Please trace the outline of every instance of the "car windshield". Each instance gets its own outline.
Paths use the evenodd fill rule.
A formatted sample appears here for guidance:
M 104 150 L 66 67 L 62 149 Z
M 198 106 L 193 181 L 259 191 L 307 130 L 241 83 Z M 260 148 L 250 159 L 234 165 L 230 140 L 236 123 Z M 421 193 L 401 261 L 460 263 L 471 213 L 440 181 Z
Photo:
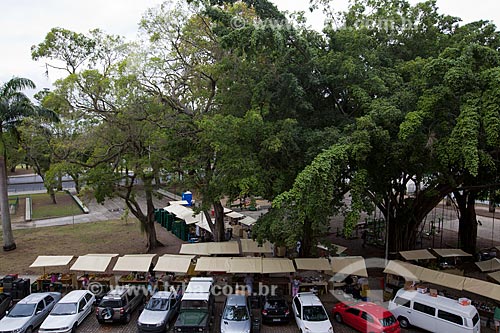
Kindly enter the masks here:
M 207 301 L 199 300 L 183 300 L 181 303 L 181 309 L 208 309 L 208 303 Z
M 396 323 L 396 318 L 392 315 L 391 315 L 379 320 L 381 324 L 383 325 L 381 326 L 387 327 L 392 325 Z
M 75 303 L 57 303 L 54 307 L 50 314 L 53 315 L 71 315 L 76 314 L 77 310 L 77 304 Z
M 282 309 L 287 308 L 287 305 L 285 300 L 275 299 L 277 300 L 270 299 L 272 300 L 267 300 L 264 307 L 266 309 L 274 310 L 278 309 Z
M 328 317 L 323 307 L 321 306 L 304 306 L 303 311 L 303 316 L 304 320 L 309 321 L 323 321 L 328 320 Z
M 145 308 L 146 310 L 157 311 L 164 311 L 168 310 L 168 307 L 169 303 L 168 299 L 155 298 L 151 298 Z
M 233 321 L 245 321 L 249 319 L 248 311 L 246 306 L 226 306 L 226 307 L 223 314 L 223 319 Z
M 106 307 L 113 308 L 120 308 L 121 306 L 121 301 L 119 300 L 117 300 L 103 299 L 100 304 L 99 307 L 103 307 L 108 308 Z
M 35 304 L 17 304 L 10 312 L 7 317 L 24 317 L 31 316 L 33 313 L 35 308 Z

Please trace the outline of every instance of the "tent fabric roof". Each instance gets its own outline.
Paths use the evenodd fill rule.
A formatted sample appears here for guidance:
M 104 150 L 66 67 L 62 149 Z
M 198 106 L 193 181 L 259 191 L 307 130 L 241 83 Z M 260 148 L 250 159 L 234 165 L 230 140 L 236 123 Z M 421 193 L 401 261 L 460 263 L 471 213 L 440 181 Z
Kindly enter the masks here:
M 74 271 L 93 272 L 105 272 L 111 261 L 111 259 L 118 255 L 106 254 L 90 254 L 78 257 L 74 264 L 71 266 L 70 270 Z
M 230 258 L 226 257 L 201 257 L 197 259 L 195 271 L 214 272 L 227 272 L 229 269 L 229 262 Z
M 350 257 L 331 257 L 331 268 L 334 273 L 338 273 L 348 275 L 355 275 L 367 277 L 368 276 L 367 272 L 364 258 L 360 256 L 354 256 Z
M 262 273 L 266 274 L 279 273 L 289 273 L 294 272 L 296 271 L 292 260 L 285 258 L 262 258 Z
M 226 214 L 228 217 L 235 218 L 235 219 L 245 217 L 245 215 L 235 212 L 231 212 Z
M 472 255 L 460 249 L 431 249 L 437 254 L 441 257 L 455 257 L 472 256 Z
M 325 271 L 329 271 L 331 270 L 331 266 L 329 260 L 325 258 L 298 258 L 294 259 L 297 270 L 310 270 Z
M 29 267 L 43 267 L 60 266 L 64 266 L 69 264 L 69 263 L 73 258 L 73 256 L 38 256 L 36 259 Z
M 228 273 L 262 273 L 262 261 L 260 257 L 232 257 L 229 261 L 229 268 Z
M 340 245 L 334 244 L 331 245 L 337 248 L 337 252 L 336 253 L 337 255 L 342 253 L 346 251 L 347 249 L 348 248 Z M 318 244 L 317 247 L 323 250 L 327 251 L 328 249 L 325 245 L 321 244 Z
M 154 268 L 154 271 L 169 272 L 187 273 L 189 269 L 192 259 L 196 256 L 192 255 L 173 255 L 165 254 L 159 258 Z
M 409 281 L 418 281 L 421 273 L 424 267 L 422 267 L 405 262 L 397 260 L 390 260 L 384 270 L 384 273 L 389 274 L 398 275 L 403 277 Z
M 495 271 L 500 270 L 500 260 L 496 258 L 495 258 L 488 260 L 474 263 L 479 267 L 479 268 L 482 272 Z
M 423 269 L 420 275 L 420 280 L 446 287 L 459 290 L 463 290 L 464 282 L 466 278 L 462 276 L 446 273 L 439 271 L 423 268 Z
M 183 220 L 188 224 L 192 224 L 198 222 L 199 222 L 199 218 L 197 218 L 193 215 L 195 214 L 193 210 L 184 206 L 176 204 L 165 207 L 164 209 L 173 214 L 178 218 L 182 219 Z
M 238 242 L 234 241 L 230 241 L 232 242 L 213 242 L 205 243 L 208 247 L 208 253 L 212 255 L 213 254 L 240 254 L 240 250 Z
M 189 204 L 187 200 L 180 200 L 178 201 L 169 201 L 169 204 L 172 205 L 187 205 Z
M 240 239 L 241 245 L 241 252 L 244 253 L 273 253 L 271 243 L 267 241 L 260 246 L 259 246 L 258 242 L 255 241 L 251 239 Z
M 256 219 L 252 218 L 253 217 L 246 216 L 246 217 L 239 221 L 239 222 L 248 226 L 250 226 L 256 223 Z
M 422 250 L 403 251 L 399 252 L 404 259 L 409 260 L 413 260 L 432 259 L 436 259 L 436 257 L 426 249 L 420 249 Z
M 488 276 L 499 283 L 500 283 L 500 271 L 496 271 L 498 272 L 488 273 Z
M 467 291 L 471 292 L 493 299 L 500 302 L 500 285 L 472 278 L 465 278 L 463 289 Z
M 209 255 L 208 248 L 208 243 L 195 243 L 191 244 L 182 244 L 179 253 L 182 254 L 206 255 Z
M 113 271 L 147 272 L 149 269 L 152 260 L 155 254 L 150 255 L 126 255 L 122 257 L 119 257 L 113 269 Z
M 198 222 L 196 222 L 196 225 L 205 230 L 211 233 L 212 232 L 210 228 L 209 224 L 206 218 L 204 213 L 200 213 L 194 217 L 197 218 Z M 214 220 L 211 221 L 214 222 Z

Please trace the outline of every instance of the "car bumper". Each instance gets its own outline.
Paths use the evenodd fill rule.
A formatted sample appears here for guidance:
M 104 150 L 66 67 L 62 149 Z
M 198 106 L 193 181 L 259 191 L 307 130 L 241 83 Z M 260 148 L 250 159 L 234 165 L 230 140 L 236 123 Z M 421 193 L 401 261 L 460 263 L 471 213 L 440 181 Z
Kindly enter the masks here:
M 165 332 L 166 328 L 166 325 L 162 325 L 164 326 L 138 326 L 138 333 L 158 333 Z
M 68 328 L 62 329 L 58 328 L 50 329 L 41 329 L 41 328 L 37 331 L 40 333 L 67 333 L 71 332 L 72 328 Z

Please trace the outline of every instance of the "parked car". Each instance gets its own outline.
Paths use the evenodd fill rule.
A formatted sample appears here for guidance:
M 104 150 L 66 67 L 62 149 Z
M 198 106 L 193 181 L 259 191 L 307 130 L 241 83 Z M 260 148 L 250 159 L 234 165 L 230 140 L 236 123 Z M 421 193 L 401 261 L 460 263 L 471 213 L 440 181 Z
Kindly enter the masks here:
M 400 333 L 400 328 L 399 323 L 390 311 L 389 311 L 383 307 L 370 302 L 345 302 L 337 303 L 332 310 L 334 318 L 338 323 L 344 323 L 361 332 Z
M 225 302 L 221 317 L 220 328 L 220 333 L 250 333 L 251 327 L 251 314 L 250 309 L 246 295 L 234 295 L 228 295 Z
M 20 333 L 30 333 L 43 322 L 43 320 L 47 317 L 54 306 L 61 298 L 61 293 L 57 292 L 45 292 L 43 293 L 36 293 L 29 295 L 18 302 L 0 322 L 0 333 L 9 333 L 13 332 Z
M 7 294 L 4 293 L 0 293 L 0 319 L 3 318 L 7 311 L 7 310 L 11 308 L 13 304 L 13 300 L 11 296 Z
M 130 321 L 132 312 L 145 302 L 145 296 L 141 288 L 135 288 L 126 286 L 111 290 L 103 297 L 96 310 L 96 316 L 99 323 L 108 323 L 120 321 L 126 323 Z
M 171 322 L 177 313 L 178 311 L 180 301 L 176 297 L 175 293 L 164 291 L 158 291 L 152 296 L 139 317 L 137 324 L 139 333 L 162 332 L 168 331 Z
M 215 299 L 214 295 L 211 291 L 214 283 L 213 278 L 205 277 L 192 277 L 182 297 L 179 310 L 179 314 L 174 325 L 174 331 L 182 333 L 183 332 L 187 333 L 196 332 L 207 333 L 212 331 L 213 320 L 215 311 Z
M 281 296 L 268 296 L 264 298 L 262 310 L 262 322 L 267 324 L 272 323 L 288 323 L 291 318 L 290 308 L 288 302 Z
M 301 332 L 316 333 L 333 333 L 334 331 L 326 311 L 318 296 L 311 292 L 302 292 L 304 293 L 299 293 L 293 298 L 292 305 L 292 309 L 298 327 Z
M 70 292 L 59 301 L 54 307 L 47 318 L 44 320 L 39 329 L 39 333 L 59 333 L 76 332 L 76 329 L 93 310 L 95 300 L 95 296 L 90 291 L 84 290 L 76 290 Z

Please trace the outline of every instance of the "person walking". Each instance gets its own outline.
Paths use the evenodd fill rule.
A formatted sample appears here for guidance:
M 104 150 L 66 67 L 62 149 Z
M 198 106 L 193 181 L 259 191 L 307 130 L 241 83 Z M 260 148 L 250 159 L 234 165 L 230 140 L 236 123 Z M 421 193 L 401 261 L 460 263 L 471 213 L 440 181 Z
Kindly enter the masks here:
M 292 297 L 294 297 L 298 294 L 300 287 L 300 281 L 298 277 L 296 276 L 294 276 L 294 278 L 292 282 Z

